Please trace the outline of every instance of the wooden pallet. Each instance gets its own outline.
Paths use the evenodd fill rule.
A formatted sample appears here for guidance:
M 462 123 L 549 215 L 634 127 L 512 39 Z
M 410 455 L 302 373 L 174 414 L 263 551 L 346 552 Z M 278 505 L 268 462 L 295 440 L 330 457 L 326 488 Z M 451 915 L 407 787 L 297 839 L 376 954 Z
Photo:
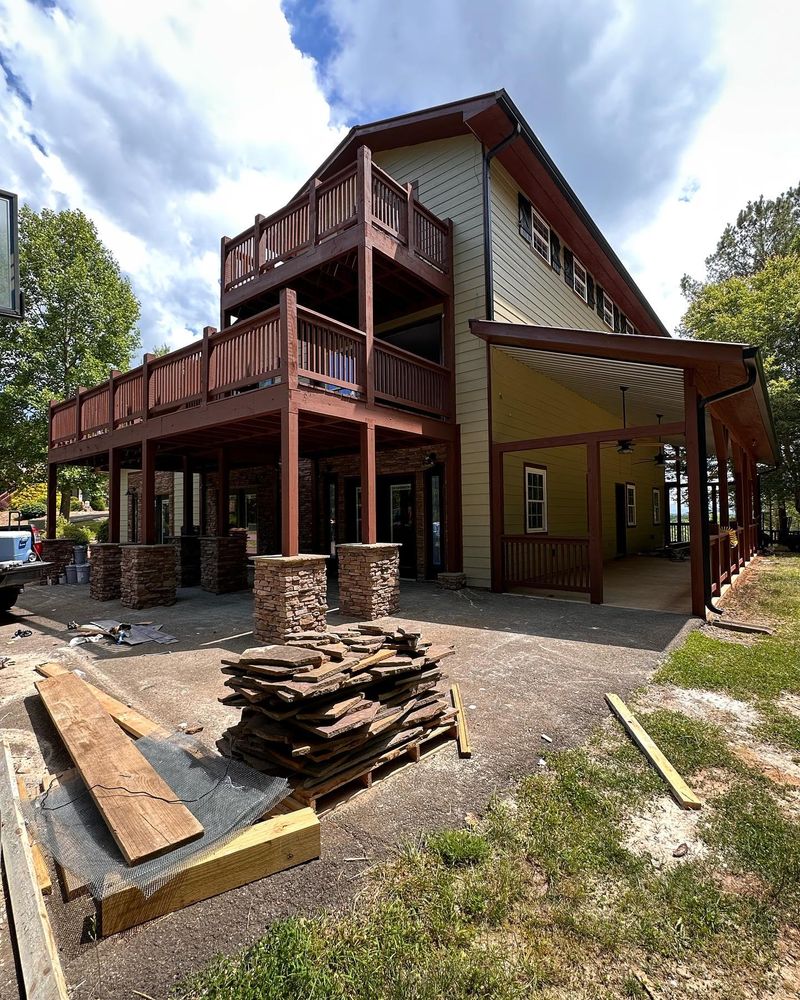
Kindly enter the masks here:
M 316 795 L 296 788 L 291 797 L 283 802 L 295 808 L 311 807 L 321 817 L 328 815 L 335 809 L 349 802 L 378 783 L 430 755 L 457 739 L 457 729 L 454 723 L 433 730 L 423 738 L 389 752 L 356 775 L 349 775 L 339 784 Z

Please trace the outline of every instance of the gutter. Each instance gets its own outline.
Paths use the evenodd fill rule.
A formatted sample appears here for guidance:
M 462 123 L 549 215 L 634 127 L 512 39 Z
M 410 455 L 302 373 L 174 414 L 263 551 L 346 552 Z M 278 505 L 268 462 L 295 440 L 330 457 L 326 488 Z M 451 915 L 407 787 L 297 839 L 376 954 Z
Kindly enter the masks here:
M 516 117 L 512 132 L 489 150 L 484 149 L 482 182 L 483 194 L 484 267 L 485 277 L 485 311 L 486 319 L 494 320 L 494 300 L 492 248 L 491 211 L 491 179 L 490 168 L 492 160 L 518 137 L 522 134 L 522 126 L 520 120 Z
M 725 611 L 714 604 L 712 594 L 711 571 L 708 555 L 710 548 L 710 525 L 708 511 L 708 473 L 707 462 L 708 458 L 706 424 L 706 410 L 709 405 L 745 392 L 753 388 L 757 382 L 760 370 L 759 348 L 750 347 L 743 350 L 743 362 L 753 361 L 753 365 L 748 365 L 748 376 L 745 382 L 705 397 L 698 397 L 697 409 L 700 493 L 705 502 L 701 504 L 701 544 L 703 556 L 703 587 L 705 607 L 716 615 L 722 615 Z

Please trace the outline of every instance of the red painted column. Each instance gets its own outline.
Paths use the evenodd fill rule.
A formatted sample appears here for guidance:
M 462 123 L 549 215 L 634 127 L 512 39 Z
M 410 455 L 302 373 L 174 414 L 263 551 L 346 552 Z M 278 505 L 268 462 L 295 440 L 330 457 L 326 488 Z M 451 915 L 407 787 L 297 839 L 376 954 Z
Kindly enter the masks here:
M 365 544 L 374 544 L 377 540 L 376 489 L 376 462 L 375 439 L 375 424 L 363 423 L 360 427 L 360 474 L 361 496 L 361 541 Z
M 281 510 L 282 532 L 282 556 L 299 555 L 299 413 L 288 404 L 281 409 Z
M 229 480 L 229 466 L 227 453 L 224 448 L 219 448 L 217 457 L 218 477 L 218 493 L 217 512 L 216 535 L 220 537 L 229 534 L 229 499 L 230 495 Z
M 373 250 L 369 244 L 361 244 L 358 249 L 359 314 L 359 328 L 365 333 L 365 370 L 364 375 L 366 390 L 366 399 L 368 404 L 373 404 L 375 397 L 374 353 L 373 269 Z
M 154 441 L 145 438 L 142 443 L 142 499 L 141 504 L 142 544 L 149 545 L 155 544 L 156 533 L 155 526 L 155 456 L 156 446 Z
M 109 471 L 109 526 L 108 541 L 117 544 L 120 540 L 120 516 L 121 494 L 120 480 L 121 470 L 121 453 L 119 449 L 111 448 L 108 455 Z
M 461 572 L 463 568 L 463 545 L 461 521 L 461 453 L 460 428 L 457 426 L 455 439 L 447 444 L 444 485 L 446 566 L 448 573 Z
M 587 479 L 588 483 L 587 498 L 588 509 L 587 513 L 589 548 L 590 598 L 591 603 L 599 604 L 603 602 L 603 550 L 602 527 L 602 506 L 600 442 L 594 441 L 587 443 Z
M 704 561 L 708 559 L 708 553 L 704 551 L 702 540 L 702 521 L 706 511 L 707 497 L 702 496 L 700 484 L 699 430 L 698 419 L 698 392 L 694 382 L 694 372 L 687 369 L 684 373 L 684 406 L 687 484 L 688 488 L 690 539 L 691 605 L 693 615 L 705 617 L 704 575 L 703 570 Z
M 46 534 L 48 539 L 52 539 L 56 537 L 57 512 L 57 481 L 58 465 L 54 462 L 48 462 L 47 497 Z
M 495 592 L 503 592 L 505 584 L 505 577 L 503 560 L 502 539 L 504 527 L 504 495 L 503 482 L 504 466 L 503 455 L 497 443 L 491 441 L 490 446 L 491 459 L 490 482 L 491 552 L 491 589 Z

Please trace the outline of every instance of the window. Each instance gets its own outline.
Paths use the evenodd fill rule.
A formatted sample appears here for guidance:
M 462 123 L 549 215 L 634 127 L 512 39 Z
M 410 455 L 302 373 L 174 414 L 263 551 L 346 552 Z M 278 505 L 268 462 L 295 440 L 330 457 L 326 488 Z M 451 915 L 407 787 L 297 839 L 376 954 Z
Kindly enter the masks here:
M 545 468 L 526 465 L 524 470 L 525 484 L 525 533 L 547 532 L 547 473 Z
M 661 492 L 659 488 L 654 487 L 652 490 L 652 522 L 654 526 L 661 525 L 662 521 L 661 508 Z
M 627 527 L 636 527 L 637 522 L 636 513 L 636 486 L 631 483 L 626 483 L 625 489 L 626 507 L 626 523 Z
M 626 317 L 624 317 L 623 332 L 628 335 L 635 335 L 635 329 L 633 325 L 629 319 Z
M 532 222 L 533 226 L 533 248 L 549 265 L 551 262 L 551 252 L 550 229 L 548 225 L 534 209 Z
M 587 273 L 585 269 L 578 259 L 574 257 L 573 264 L 573 289 L 584 302 L 588 302 L 587 295 Z
M 602 309 L 603 315 L 602 317 L 607 326 L 613 330 L 614 326 L 613 305 L 612 301 L 605 292 L 603 292 L 602 301 Z
M 532 243 L 532 207 L 530 201 L 518 192 L 518 216 L 519 230 L 520 234 L 528 243 Z

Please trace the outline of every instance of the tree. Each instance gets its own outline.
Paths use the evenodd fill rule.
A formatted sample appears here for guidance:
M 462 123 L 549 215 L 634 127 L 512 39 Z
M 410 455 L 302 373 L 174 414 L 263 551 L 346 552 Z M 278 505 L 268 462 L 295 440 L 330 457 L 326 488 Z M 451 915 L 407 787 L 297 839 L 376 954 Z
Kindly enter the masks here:
M 100 240 L 94 223 L 80 210 L 35 212 L 25 205 L 20 212 L 20 277 L 26 303 L 26 318 L 21 322 L 0 321 L 0 421 L 9 431 L 0 461 L 0 476 L 5 483 L 17 485 L 43 479 L 46 460 L 49 400 L 67 398 L 80 386 L 92 386 L 107 378 L 110 368 L 129 369 L 133 352 L 140 344 L 137 326 L 140 305 L 114 257 Z M 64 469 L 62 477 L 62 513 L 68 516 L 71 491 L 88 471 Z

